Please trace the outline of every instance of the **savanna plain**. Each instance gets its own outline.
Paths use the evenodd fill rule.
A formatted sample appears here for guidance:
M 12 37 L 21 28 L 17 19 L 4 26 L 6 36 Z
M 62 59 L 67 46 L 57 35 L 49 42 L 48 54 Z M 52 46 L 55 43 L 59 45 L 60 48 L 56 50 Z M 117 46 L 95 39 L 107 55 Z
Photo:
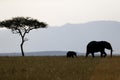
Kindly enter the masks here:
M 112 58 L 108 56 L 109 57 L 103 58 L 97 57 L 93 58 L 89 56 L 90 57 L 86 58 L 83 56 L 79 56 L 76 58 L 67 58 L 64 56 L 33 56 L 35 57 L 30 56 L 28 57 L 0 57 L 0 80 L 120 80 L 120 56 L 113 56 Z

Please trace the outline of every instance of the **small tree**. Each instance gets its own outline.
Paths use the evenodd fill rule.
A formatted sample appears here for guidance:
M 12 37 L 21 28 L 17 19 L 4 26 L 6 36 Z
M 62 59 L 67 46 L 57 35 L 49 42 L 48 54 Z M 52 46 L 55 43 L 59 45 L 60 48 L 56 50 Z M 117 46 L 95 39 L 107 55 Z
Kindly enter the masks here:
M 6 29 L 11 29 L 14 35 L 15 34 L 19 34 L 21 37 L 22 42 L 21 42 L 20 46 L 21 48 L 22 56 L 24 56 L 23 45 L 25 41 L 27 41 L 26 37 L 25 39 L 26 34 L 30 32 L 31 30 L 41 28 L 46 28 L 47 24 L 43 22 L 39 22 L 38 20 L 30 18 L 31 17 L 25 17 L 27 18 L 23 17 L 17 17 L 13 18 L 9 20 L 5 20 L 1 22 L 0 21 L 0 26 L 3 27 L 8 28 Z

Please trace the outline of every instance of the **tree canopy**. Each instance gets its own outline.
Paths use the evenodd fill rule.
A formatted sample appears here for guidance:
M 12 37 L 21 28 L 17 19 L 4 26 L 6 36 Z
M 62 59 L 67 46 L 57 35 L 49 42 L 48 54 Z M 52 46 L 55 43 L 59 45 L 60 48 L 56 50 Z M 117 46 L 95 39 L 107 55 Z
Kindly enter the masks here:
M 14 18 L 9 20 L 5 20 L 1 22 L 0 21 L 0 26 L 3 27 L 10 29 L 14 32 L 17 33 L 19 33 L 19 29 L 20 30 L 23 32 L 29 33 L 30 30 L 40 28 L 46 28 L 47 24 L 43 22 L 39 22 L 38 20 L 30 18 L 31 17 L 25 17 L 27 18 L 21 17 L 16 17 Z
M 15 34 L 19 34 L 21 37 L 22 38 L 21 47 L 22 56 L 24 56 L 23 45 L 23 44 L 25 41 L 25 35 L 31 31 L 31 30 L 41 28 L 46 28 L 47 26 L 47 24 L 43 22 L 39 22 L 38 20 L 30 18 L 31 17 L 17 17 L 7 20 L 5 20 L 0 22 L 0 27 L 4 27 L 8 29 L 11 29 L 14 35 Z

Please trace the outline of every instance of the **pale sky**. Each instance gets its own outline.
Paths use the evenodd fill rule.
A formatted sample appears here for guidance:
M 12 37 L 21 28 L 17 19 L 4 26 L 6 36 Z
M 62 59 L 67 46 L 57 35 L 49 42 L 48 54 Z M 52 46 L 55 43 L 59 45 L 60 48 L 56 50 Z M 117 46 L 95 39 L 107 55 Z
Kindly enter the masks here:
M 67 23 L 76 24 L 84 23 L 94 21 L 99 21 L 103 20 L 108 21 L 119 21 L 120 23 L 120 0 L 0 0 L 0 21 L 1 21 L 5 19 L 10 19 L 13 17 L 21 16 L 26 17 L 31 17 L 40 21 L 46 22 L 49 26 L 61 26 Z M 69 30 L 65 28 L 65 30 L 60 29 L 60 30 L 55 28 L 49 30 L 48 28 L 45 32 L 44 30 L 37 33 L 37 31 L 35 31 L 34 35 L 32 32 L 29 36 L 28 34 L 29 41 L 25 43 L 25 52 L 29 51 L 32 50 L 30 51 L 55 50 L 75 50 L 81 52 L 85 52 L 86 45 L 89 41 L 94 40 L 105 40 L 110 41 L 116 51 L 119 50 L 119 45 L 120 37 L 119 39 L 116 35 L 120 34 L 119 28 L 120 27 L 115 24 L 114 27 L 112 24 L 112 29 L 108 28 L 104 29 L 103 27 L 106 25 L 103 25 L 99 27 L 102 30 L 94 29 L 96 26 L 95 24 L 93 29 L 89 29 L 89 27 L 88 26 L 85 30 L 83 26 L 81 26 L 81 27 L 76 33 L 76 28 L 74 32 L 73 30 L 74 36 L 71 31 L 70 33 L 68 32 L 72 30 L 73 29 L 69 29 Z M 20 37 L 17 34 L 16 36 L 14 35 L 9 31 L 5 31 L 1 30 L 0 33 L 1 40 L 0 43 L 0 53 L 3 52 L 20 52 L 20 48 L 19 45 L 21 41 Z M 72 42 L 74 43 L 71 43 L 72 39 L 71 40 L 72 36 L 75 41 Z M 78 32 L 79 35 L 76 36 L 77 32 Z M 89 37 L 90 35 L 94 37 Z M 107 26 L 110 27 L 111 25 Z M 91 25 L 92 27 L 94 26 L 92 25 Z M 64 44 L 64 45 L 62 44 L 63 42 Z M 105 31 L 104 33 L 102 32 Z M 93 34 L 96 33 L 98 34 Z M 58 44 L 61 43 L 60 45 Z
M 63 25 L 67 23 L 83 23 L 91 21 L 108 20 L 116 21 L 120 21 L 120 0 L 0 0 L 0 21 L 4 20 L 5 19 L 9 19 L 13 17 L 19 16 L 30 17 L 46 22 L 48 25 L 52 26 L 56 26 Z

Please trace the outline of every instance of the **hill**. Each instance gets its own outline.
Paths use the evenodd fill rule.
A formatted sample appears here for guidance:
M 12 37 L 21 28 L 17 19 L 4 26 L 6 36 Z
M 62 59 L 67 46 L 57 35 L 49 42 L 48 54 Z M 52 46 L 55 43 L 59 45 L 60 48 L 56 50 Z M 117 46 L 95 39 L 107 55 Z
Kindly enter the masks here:
M 38 52 L 27 52 L 26 51 L 25 56 L 66 56 L 67 51 L 42 51 Z M 0 53 L 0 56 L 21 56 L 21 53 Z M 78 56 L 82 56 L 86 54 L 84 53 L 82 53 L 76 52 Z
M 33 30 L 30 34 L 27 35 L 27 37 L 29 40 L 29 41 L 25 43 L 24 48 L 25 52 L 29 52 L 50 51 L 67 51 L 72 50 L 78 52 L 85 53 L 86 51 L 86 46 L 88 43 L 89 42 L 93 40 L 105 40 L 111 43 L 113 47 L 114 51 L 114 53 L 118 53 L 119 54 L 120 47 L 118 43 L 119 43 L 120 39 L 118 36 L 120 33 L 120 22 L 112 21 L 96 21 L 94 22 L 85 23 L 79 24 L 66 24 L 62 26 L 57 27 L 49 27 L 46 29 Z M 20 52 L 19 43 L 21 42 L 21 38 L 20 40 L 19 35 L 13 35 L 10 31 L 2 30 L 0 33 L 1 40 L 0 43 L 0 52 Z

